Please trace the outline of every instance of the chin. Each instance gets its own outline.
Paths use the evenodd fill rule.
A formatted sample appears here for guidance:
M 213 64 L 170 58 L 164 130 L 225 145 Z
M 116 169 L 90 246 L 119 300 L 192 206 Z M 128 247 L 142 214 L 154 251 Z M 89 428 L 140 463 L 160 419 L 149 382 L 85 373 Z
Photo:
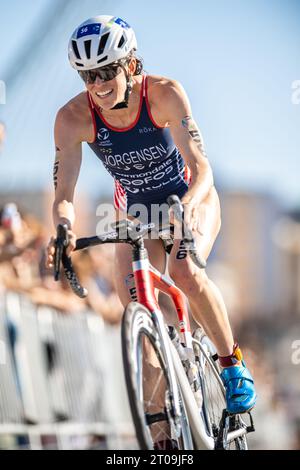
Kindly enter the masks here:
M 117 104 L 117 99 L 113 98 L 113 95 L 110 100 L 105 100 L 99 99 L 99 98 L 95 93 L 94 97 L 94 101 L 98 106 L 104 110 L 109 110 Z
M 100 103 L 100 105 L 98 106 L 102 107 L 100 108 L 106 111 L 108 111 L 115 106 L 115 102 L 110 102 L 112 103 Z

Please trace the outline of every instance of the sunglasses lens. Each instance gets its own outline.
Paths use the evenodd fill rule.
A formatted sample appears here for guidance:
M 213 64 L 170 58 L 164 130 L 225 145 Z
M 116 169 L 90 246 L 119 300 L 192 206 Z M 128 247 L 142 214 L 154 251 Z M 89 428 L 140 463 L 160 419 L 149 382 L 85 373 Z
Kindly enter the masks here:
M 85 83 L 89 83 L 90 79 L 90 71 L 78 71 L 79 75 Z
M 98 75 L 101 79 L 101 80 L 105 81 L 109 81 L 110 80 L 110 76 L 109 69 L 105 69 L 101 70 L 100 68 Z
M 79 76 L 83 79 L 85 83 L 94 83 L 96 80 L 97 76 L 103 81 L 109 81 L 113 79 L 119 74 L 121 69 L 119 65 L 112 65 L 114 66 L 110 66 L 92 70 L 83 71 L 79 71 Z
M 105 81 L 109 81 L 113 79 L 118 75 L 119 71 L 119 66 L 113 66 L 105 68 L 99 70 L 99 75 L 101 79 Z

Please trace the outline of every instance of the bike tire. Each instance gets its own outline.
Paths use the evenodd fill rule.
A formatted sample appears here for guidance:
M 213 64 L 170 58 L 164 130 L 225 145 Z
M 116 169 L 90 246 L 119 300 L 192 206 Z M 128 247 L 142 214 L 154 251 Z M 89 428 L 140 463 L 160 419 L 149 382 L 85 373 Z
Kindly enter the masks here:
M 141 346 L 142 336 L 147 337 L 156 355 L 162 370 L 166 385 L 166 392 L 165 397 L 169 397 L 170 391 L 168 388 L 172 378 L 170 376 L 169 369 L 164 352 L 164 346 L 161 338 L 154 324 L 150 313 L 146 307 L 136 302 L 130 302 L 126 308 L 123 316 L 121 334 L 124 371 L 129 401 L 132 417 L 137 439 L 140 449 L 145 450 L 153 450 L 154 446 L 153 437 L 151 433 L 149 422 L 149 415 L 145 412 L 143 400 L 143 391 L 141 391 L 143 380 L 140 364 L 141 364 Z M 180 428 L 176 440 L 179 449 L 193 449 L 193 441 L 190 429 L 188 417 L 180 387 L 178 387 L 179 399 L 181 411 Z M 169 412 L 165 412 L 166 420 L 168 426 L 173 429 L 172 416 L 173 411 L 171 401 L 166 399 L 166 407 Z
M 205 334 L 201 328 L 193 334 L 198 338 L 194 342 L 194 352 L 199 370 L 202 387 L 203 401 L 202 413 L 206 427 L 207 433 L 213 437 L 217 443 L 220 427 L 221 418 L 224 408 L 226 408 L 225 389 L 222 381 L 220 377 L 220 367 L 216 358 L 216 350 L 213 344 Z M 245 433 L 243 436 L 238 437 L 229 443 L 225 450 L 248 450 L 247 437 Z M 229 432 L 239 429 L 246 426 L 240 414 L 229 416 Z M 218 398 L 219 405 L 215 404 Z M 200 349 L 199 346 L 196 341 L 200 342 Z

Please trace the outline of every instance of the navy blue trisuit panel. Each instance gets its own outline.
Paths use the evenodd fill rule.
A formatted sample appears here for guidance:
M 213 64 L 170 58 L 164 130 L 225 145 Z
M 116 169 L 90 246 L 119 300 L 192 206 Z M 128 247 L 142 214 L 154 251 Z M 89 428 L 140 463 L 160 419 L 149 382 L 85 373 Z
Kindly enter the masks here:
M 89 93 L 87 92 L 89 104 L 94 124 L 95 134 L 95 141 L 88 144 L 114 179 L 115 185 L 114 203 L 116 208 L 124 211 L 134 216 L 139 216 L 130 208 L 135 204 L 143 204 L 151 214 L 151 205 L 165 203 L 168 196 L 176 193 L 180 198 L 186 193 L 191 176 L 189 168 L 185 163 L 179 151 L 175 145 L 168 127 L 161 127 L 156 124 L 152 116 L 147 96 L 147 76 L 143 74 L 139 109 L 135 120 L 128 128 L 115 128 L 109 124 L 93 101 Z

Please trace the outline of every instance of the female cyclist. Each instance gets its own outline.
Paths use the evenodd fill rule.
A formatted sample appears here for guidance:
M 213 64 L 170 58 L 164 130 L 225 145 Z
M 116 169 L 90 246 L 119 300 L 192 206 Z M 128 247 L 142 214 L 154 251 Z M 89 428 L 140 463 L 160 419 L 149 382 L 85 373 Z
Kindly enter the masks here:
M 177 194 L 184 204 L 185 220 L 193 230 L 200 256 L 207 260 L 220 229 L 220 207 L 211 168 L 203 147 L 201 135 L 193 118 L 190 104 L 183 88 L 177 81 L 157 75 L 146 75 L 143 71 L 142 63 L 136 56 L 137 43 L 133 29 L 121 18 L 103 15 L 89 19 L 74 30 L 69 45 L 69 61 L 86 84 L 86 91 L 77 95 L 58 111 L 55 127 L 56 157 L 54 167 L 55 199 L 53 207 L 53 218 L 55 226 L 60 223 L 68 225 L 70 240 L 69 253 L 75 248 L 76 236 L 73 231 L 74 219 L 73 195 L 82 160 L 81 143 L 87 142 L 115 181 L 115 207 L 121 218 L 133 213 L 132 207 L 136 204 L 143 205 L 147 213 L 147 220 L 151 220 L 151 209 L 154 204 L 164 204 L 169 195 Z M 227 410 L 232 413 L 248 412 L 255 405 L 256 395 L 252 377 L 245 365 L 238 345 L 234 340 L 222 295 L 203 269 L 198 269 L 189 258 L 184 256 L 181 241 L 175 238 L 173 247 L 168 259 L 168 270 L 171 277 L 187 297 L 195 321 L 201 324 L 215 345 L 223 368 L 221 376 L 226 389 Z M 131 248 L 125 244 L 118 244 L 115 253 L 115 277 L 119 296 L 124 306 L 130 302 Z M 151 263 L 161 271 L 165 270 L 166 256 L 161 240 L 148 239 L 146 243 Z M 48 267 L 53 266 L 53 237 L 48 245 Z

